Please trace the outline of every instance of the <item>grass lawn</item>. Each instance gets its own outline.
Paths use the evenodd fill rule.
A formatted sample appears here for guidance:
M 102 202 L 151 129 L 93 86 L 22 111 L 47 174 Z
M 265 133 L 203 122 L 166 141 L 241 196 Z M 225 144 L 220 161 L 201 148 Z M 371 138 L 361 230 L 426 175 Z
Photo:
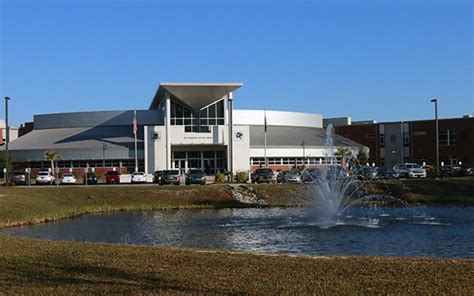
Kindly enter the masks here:
M 371 257 L 327 257 L 281 256 L 211 252 L 178 249 L 38 240 L 0 235 L 0 294 L 70 294 L 75 292 L 100 294 L 109 293 L 145 294 L 149 293 L 172 294 L 286 294 L 443 294 L 474 295 L 474 260 L 465 260 Z M 232 199 L 225 184 L 208 186 L 167 187 L 137 186 L 34 188 L 0 188 L 0 227 L 49 221 L 94 212 L 129 210 L 161 210 L 181 208 L 220 207 L 239 207 L 243 205 Z M 425 202 L 442 201 L 453 196 L 457 202 L 473 202 L 473 179 L 461 179 L 425 180 L 410 180 L 399 182 L 376 183 L 400 191 L 402 198 L 417 198 L 423 194 Z M 303 204 L 309 192 L 307 186 L 281 185 L 257 185 L 255 190 L 272 206 L 293 206 Z M 375 185 L 374 190 L 381 190 Z
M 413 179 L 401 180 L 379 181 L 374 182 L 373 187 L 377 188 L 378 192 L 388 192 L 409 202 L 432 203 L 457 203 L 474 205 L 474 177 L 454 177 L 452 178 L 428 179 Z
M 99 294 L 110 293 L 144 294 L 151 293 L 182 294 L 266 294 L 271 295 L 284 294 L 288 295 L 317 294 L 333 295 L 338 294 L 433 294 L 474 295 L 474 261 L 429 259 L 366 257 L 328 257 L 318 258 L 226 253 L 121 245 L 94 244 L 74 242 L 57 242 L 5 237 L 0 236 L 0 293 L 5 292 L 16 294 L 70 294 L 74 292 Z

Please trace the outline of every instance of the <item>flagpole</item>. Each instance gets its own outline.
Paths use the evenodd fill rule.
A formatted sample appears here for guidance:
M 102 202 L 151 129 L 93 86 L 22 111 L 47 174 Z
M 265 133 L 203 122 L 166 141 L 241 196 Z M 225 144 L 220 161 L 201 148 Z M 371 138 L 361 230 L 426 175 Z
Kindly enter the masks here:
M 137 125 L 136 114 L 136 110 L 134 110 L 134 118 L 133 122 L 134 126 L 133 129 L 134 133 L 134 137 L 135 161 L 135 172 L 139 171 L 138 170 L 138 164 L 137 147 Z
M 264 159 L 265 167 L 268 167 L 267 154 L 267 125 L 266 110 L 264 110 Z

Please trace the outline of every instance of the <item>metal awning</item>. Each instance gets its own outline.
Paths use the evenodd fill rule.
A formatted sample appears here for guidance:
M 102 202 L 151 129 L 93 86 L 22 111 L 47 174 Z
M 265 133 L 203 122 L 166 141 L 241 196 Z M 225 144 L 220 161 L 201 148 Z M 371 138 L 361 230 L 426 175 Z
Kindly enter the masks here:
M 165 98 L 166 91 L 170 94 L 173 99 L 195 111 L 197 111 L 215 102 L 220 100 L 229 93 L 234 91 L 243 86 L 243 83 L 160 83 L 159 87 L 151 104 L 150 105 L 149 109 L 157 109 L 160 104 Z

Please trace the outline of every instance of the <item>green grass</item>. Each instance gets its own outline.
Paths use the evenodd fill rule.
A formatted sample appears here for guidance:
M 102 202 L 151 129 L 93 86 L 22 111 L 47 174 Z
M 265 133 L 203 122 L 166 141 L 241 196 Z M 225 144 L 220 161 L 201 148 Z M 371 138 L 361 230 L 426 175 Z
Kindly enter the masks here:
M 0 188 L 0 227 L 51 221 L 63 218 L 72 217 L 88 213 L 133 210 L 160 210 L 186 208 L 221 207 L 237 207 L 242 205 L 231 198 L 226 186 L 191 186 L 183 187 L 171 186 L 167 187 L 141 186 L 116 186 L 108 187 L 89 187 L 29 187 Z
M 60 295 L 76 293 L 175 294 L 327 294 L 443 294 L 474 295 L 474 260 L 432 259 L 371 257 L 334 257 L 324 258 L 297 256 L 277 256 L 146 247 L 38 240 L 0 235 L 0 294 L 55 294 Z M 0 227 L 49 221 L 95 212 L 131 210 L 157 210 L 214 207 L 240 207 L 245 206 L 232 199 L 225 184 L 212 186 L 162 187 L 148 186 L 70 187 L 0 188 Z M 403 198 L 418 199 L 413 201 L 431 202 L 442 201 L 472 202 L 473 179 L 460 179 L 392 181 L 386 183 L 376 182 L 373 191 L 382 190 L 378 186 L 390 186 L 390 190 L 399 190 Z M 309 186 L 281 185 L 255 185 L 257 192 L 271 206 L 296 206 L 304 204 L 309 195 Z
M 456 178 L 426 179 L 391 180 L 389 181 L 378 181 L 373 184 L 374 191 L 379 192 L 388 192 L 409 202 L 432 203 L 451 203 L 474 204 L 474 177 L 460 177 Z

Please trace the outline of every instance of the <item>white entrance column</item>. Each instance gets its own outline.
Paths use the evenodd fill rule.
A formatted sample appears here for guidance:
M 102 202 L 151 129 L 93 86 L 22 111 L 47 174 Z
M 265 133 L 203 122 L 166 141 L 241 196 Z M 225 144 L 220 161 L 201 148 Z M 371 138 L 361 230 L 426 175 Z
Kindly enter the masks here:
M 166 169 L 169 170 L 171 169 L 171 138 L 170 140 L 171 134 L 171 117 L 170 119 L 171 113 L 171 108 L 170 95 L 167 91 L 165 94 L 165 111 L 166 113 L 165 118 L 166 138 Z
M 231 181 L 232 183 L 234 174 L 233 155 L 233 94 L 231 91 L 228 95 L 228 102 L 229 106 L 228 111 L 229 112 L 228 117 L 229 122 L 228 125 L 229 129 L 228 154 L 228 165 L 229 171 L 231 174 Z

